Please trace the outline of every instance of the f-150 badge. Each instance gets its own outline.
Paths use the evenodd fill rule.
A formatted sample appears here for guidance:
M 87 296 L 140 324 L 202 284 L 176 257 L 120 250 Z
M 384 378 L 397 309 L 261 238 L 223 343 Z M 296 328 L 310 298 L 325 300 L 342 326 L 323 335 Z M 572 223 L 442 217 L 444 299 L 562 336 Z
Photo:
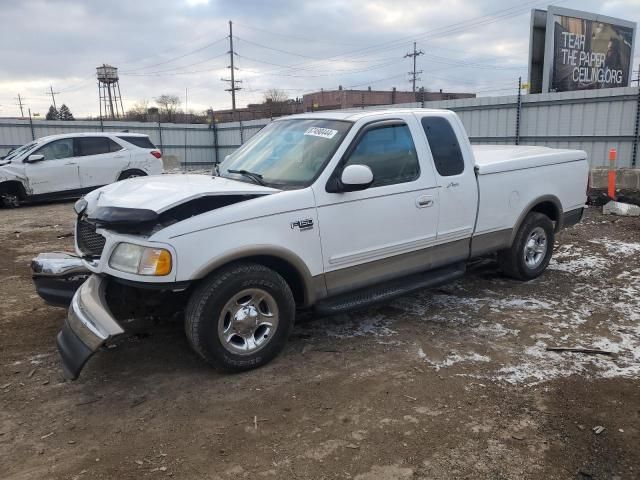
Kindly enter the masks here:
M 300 219 L 302 220 L 295 221 L 290 223 L 291 230 L 292 229 L 298 228 L 301 232 L 302 231 L 313 229 L 313 220 L 311 219 Z

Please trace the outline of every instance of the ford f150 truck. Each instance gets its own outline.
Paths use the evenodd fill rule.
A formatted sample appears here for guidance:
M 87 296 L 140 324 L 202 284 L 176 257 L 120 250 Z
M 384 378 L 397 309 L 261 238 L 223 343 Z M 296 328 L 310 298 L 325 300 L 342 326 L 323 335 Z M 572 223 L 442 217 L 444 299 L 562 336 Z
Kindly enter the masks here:
M 90 356 L 111 339 L 124 331 L 116 313 L 124 304 L 150 311 L 170 299 L 182 309 L 187 338 L 195 351 L 211 365 L 234 371 L 250 369 L 266 364 L 282 350 L 298 311 L 305 308 L 328 314 L 387 300 L 415 289 L 435 286 L 459 278 L 471 258 L 495 252 L 505 275 L 524 281 L 538 277 L 546 269 L 553 251 L 555 232 L 581 220 L 586 199 L 588 165 L 585 152 L 530 146 L 472 146 L 458 117 L 451 111 L 420 109 L 392 109 L 375 111 L 344 111 L 304 114 L 275 120 L 217 166 L 215 175 L 183 175 L 134 178 L 97 189 L 77 202 L 76 251 L 90 275 L 73 296 L 66 321 L 57 339 L 65 376 L 76 378 Z

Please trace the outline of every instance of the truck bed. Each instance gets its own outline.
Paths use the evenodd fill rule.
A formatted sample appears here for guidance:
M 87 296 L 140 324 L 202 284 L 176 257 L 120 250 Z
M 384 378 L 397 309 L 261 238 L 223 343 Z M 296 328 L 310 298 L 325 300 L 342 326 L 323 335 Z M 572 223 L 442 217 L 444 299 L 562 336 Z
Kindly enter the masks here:
M 472 148 L 474 153 L 476 165 L 480 175 L 496 173 L 564 163 L 586 159 L 587 155 L 585 151 L 575 150 L 552 149 L 547 147 L 534 146 L 493 145 L 474 145 Z

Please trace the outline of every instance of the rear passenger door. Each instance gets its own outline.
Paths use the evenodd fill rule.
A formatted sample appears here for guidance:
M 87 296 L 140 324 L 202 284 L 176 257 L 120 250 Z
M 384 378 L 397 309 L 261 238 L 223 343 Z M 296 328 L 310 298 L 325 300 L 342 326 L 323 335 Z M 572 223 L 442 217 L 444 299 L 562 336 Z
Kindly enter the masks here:
M 111 138 L 103 136 L 87 137 L 76 137 L 74 148 L 79 170 L 81 188 L 86 189 L 94 188 L 115 182 L 118 176 L 127 164 L 129 159 L 129 152 Z
M 436 116 L 432 113 L 424 116 L 419 116 L 421 125 L 425 133 L 435 167 L 436 180 L 439 188 L 440 214 L 437 231 L 438 244 L 470 240 L 474 228 L 477 212 L 478 193 L 471 153 L 466 151 L 469 147 L 468 142 L 460 143 L 458 138 L 466 138 L 466 133 L 458 122 L 453 122 L 446 116 Z M 460 249 L 461 255 L 468 255 L 468 249 Z

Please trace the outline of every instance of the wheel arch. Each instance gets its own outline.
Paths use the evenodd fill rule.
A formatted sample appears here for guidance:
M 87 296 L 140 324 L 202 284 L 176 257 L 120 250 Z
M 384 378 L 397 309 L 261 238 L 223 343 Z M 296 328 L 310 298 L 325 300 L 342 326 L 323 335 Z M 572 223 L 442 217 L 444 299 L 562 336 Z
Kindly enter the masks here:
M 222 268 L 238 262 L 251 262 L 263 265 L 275 271 L 283 277 L 291 289 L 298 307 L 305 307 L 313 305 L 318 299 L 326 296 L 326 288 L 323 275 L 313 277 L 302 259 L 294 253 L 279 247 L 255 247 L 239 249 L 217 258 L 204 266 L 194 274 L 193 278 L 199 280 L 208 276 Z
M 131 173 L 135 173 L 141 176 L 148 176 L 148 175 L 145 171 L 138 168 L 128 168 L 121 171 L 117 178 L 118 181 L 123 180 L 124 176 Z
M 27 196 L 27 192 L 24 185 L 21 181 L 17 180 L 8 180 L 0 182 L 0 194 L 5 193 L 9 193 L 18 195 L 21 200 L 24 200 Z
M 563 218 L 563 211 L 561 201 L 554 195 L 544 195 L 533 200 L 524 208 L 517 221 L 512 231 L 509 245 L 513 244 L 515 237 L 527 215 L 532 212 L 537 212 L 545 215 L 555 222 L 554 230 L 557 232 L 562 228 Z

